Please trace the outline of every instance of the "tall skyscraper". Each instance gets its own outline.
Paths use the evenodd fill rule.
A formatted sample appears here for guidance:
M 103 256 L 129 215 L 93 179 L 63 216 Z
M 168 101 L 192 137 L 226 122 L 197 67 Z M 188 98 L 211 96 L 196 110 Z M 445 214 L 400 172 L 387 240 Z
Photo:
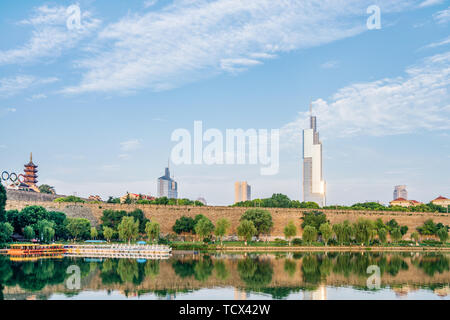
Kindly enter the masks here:
M 319 133 L 317 130 L 316 116 L 312 116 L 312 108 L 310 111 L 310 128 L 303 130 L 303 201 L 308 202 L 315 202 L 321 206 L 325 206 L 326 202 L 326 184 L 323 179 L 322 168 L 322 145 L 319 139 Z
M 393 200 L 395 200 L 399 198 L 402 198 L 406 200 L 408 199 L 408 194 L 406 189 L 406 185 L 399 185 L 394 187 L 393 198 Z
M 165 169 L 165 175 L 158 178 L 157 185 L 158 197 L 166 197 L 170 199 L 176 199 L 178 198 L 177 187 L 177 182 L 170 177 L 170 172 L 168 167 L 166 168 Z
M 244 182 L 235 182 L 235 203 L 251 200 L 251 187 L 246 181 Z

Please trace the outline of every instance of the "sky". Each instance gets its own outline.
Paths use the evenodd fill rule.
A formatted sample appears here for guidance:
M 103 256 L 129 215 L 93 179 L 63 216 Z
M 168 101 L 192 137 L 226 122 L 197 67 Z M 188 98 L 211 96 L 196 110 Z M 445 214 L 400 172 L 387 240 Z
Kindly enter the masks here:
M 316 116 L 323 147 L 323 174 L 327 184 L 327 204 L 349 204 L 366 201 L 390 202 L 395 185 L 407 185 L 409 198 L 428 203 L 439 195 L 450 196 L 450 2 L 443 0 L 282 0 L 167 0 L 113 1 L 108 0 L 52 1 L 19 1 L 5 0 L 0 3 L 0 171 L 22 172 L 31 151 L 39 172 L 39 183 L 54 186 L 58 194 L 86 196 L 121 196 L 127 192 L 157 195 L 156 179 L 163 174 L 168 162 L 179 189 L 179 196 L 194 199 L 202 196 L 211 205 L 228 205 L 234 202 L 234 181 L 249 181 L 253 198 L 269 197 L 274 193 L 282 193 L 302 201 L 302 129 L 306 128 L 310 103 Z M 194 133 L 194 121 L 202 121 L 204 130 L 214 128 L 225 134 L 227 129 L 278 129 L 280 133 L 279 169 L 277 174 L 261 175 L 260 164 L 175 164 L 170 155 L 177 142 L 171 139 L 173 132 L 182 128 Z M 367 9 L 374 4 L 380 9 L 380 28 L 369 28 L 367 22 L 374 13 Z

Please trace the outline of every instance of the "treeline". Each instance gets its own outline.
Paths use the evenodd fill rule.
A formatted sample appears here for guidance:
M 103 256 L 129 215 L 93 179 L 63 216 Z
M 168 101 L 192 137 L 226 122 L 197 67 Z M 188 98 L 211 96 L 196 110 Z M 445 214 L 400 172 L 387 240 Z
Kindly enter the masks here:
M 164 197 L 156 198 L 152 200 L 144 199 L 143 195 L 138 199 L 133 199 L 128 195 L 124 202 L 126 204 L 140 204 L 163 205 L 167 205 L 190 206 L 204 206 L 203 202 L 196 200 L 191 200 L 186 198 L 180 199 L 176 199 Z M 114 203 L 118 204 L 121 203 L 120 198 L 115 198 L 110 196 L 106 203 Z
M 364 203 L 357 203 L 350 206 L 332 205 L 323 207 L 322 209 L 343 210 L 368 211 L 387 211 L 410 212 L 433 212 L 446 213 L 448 208 L 431 203 L 408 207 L 394 206 L 386 206 L 377 202 L 366 202 Z M 273 208 L 297 208 L 318 209 L 320 208 L 318 204 L 314 202 L 302 202 L 295 200 L 291 200 L 288 196 L 281 194 L 273 194 L 272 197 L 263 199 L 257 199 L 236 203 L 231 206 L 236 207 L 250 207 Z

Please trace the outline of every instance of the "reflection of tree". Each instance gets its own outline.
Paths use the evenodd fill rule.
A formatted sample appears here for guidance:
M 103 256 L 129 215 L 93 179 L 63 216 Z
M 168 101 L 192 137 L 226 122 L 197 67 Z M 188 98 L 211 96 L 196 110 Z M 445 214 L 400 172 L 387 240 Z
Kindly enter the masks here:
M 227 268 L 223 260 L 217 260 L 216 262 L 215 260 L 214 266 L 216 273 L 217 277 L 222 280 L 226 280 L 229 277 L 230 273 Z
M 116 260 L 111 259 L 107 259 L 102 263 L 101 267 L 101 271 L 100 276 L 102 280 L 102 283 L 106 285 L 109 284 L 116 284 L 114 283 L 121 284 L 122 280 L 120 276 L 116 273 L 118 261 Z
M 425 256 L 419 261 L 418 266 L 420 268 L 428 275 L 432 277 L 437 272 L 441 274 L 442 273 L 450 270 L 449 263 L 449 259 L 443 255 L 441 254 L 431 254 L 426 256 Z
M 204 256 L 201 260 L 197 262 L 194 268 L 195 272 L 195 279 L 196 279 L 200 281 L 206 281 L 211 275 L 214 268 L 214 266 L 210 257 L 208 256 Z
M 172 269 L 173 267 L 175 273 L 182 278 L 185 278 L 190 277 L 195 275 L 195 271 L 194 269 L 196 261 L 188 261 L 176 260 L 176 261 L 172 263 Z
M 146 262 L 145 269 L 145 275 L 153 279 L 154 278 L 160 273 L 160 261 L 158 260 L 149 260 Z
M 318 257 L 314 255 L 308 255 L 303 258 L 301 268 L 304 282 L 314 284 L 319 284 L 322 278 L 320 272 Z
M 241 280 L 245 282 L 249 287 L 254 288 L 262 287 L 268 285 L 272 280 L 273 272 L 273 268 L 271 262 L 257 259 L 247 258 L 238 262 L 237 269 L 240 275 Z
M 296 271 L 296 267 L 297 267 L 296 261 L 290 259 L 286 259 L 284 263 L 284 271 L 291 277 L 293 277 Z
M 398 255 L 394 255 L 390 260 L 386 269 L 387 272 L 393 276 L 396 276 L 400 270 L 408 270 L 408 264 Z
M 135 279 L 139 279 L 139 271 L 138 264 L 136 260 L 128 259 L 120 259 L 117 266 L 117 272 L 123 282 L 135 283 Z

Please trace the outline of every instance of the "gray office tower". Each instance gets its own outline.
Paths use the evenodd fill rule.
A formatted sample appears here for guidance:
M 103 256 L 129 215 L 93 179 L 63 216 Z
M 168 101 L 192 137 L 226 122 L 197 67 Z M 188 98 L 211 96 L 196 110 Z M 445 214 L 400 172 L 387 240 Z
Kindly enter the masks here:
M 170 199 L 176 199 L 178 198 L 177 187 L 177 182 L 170 177 L 170 173 L 169 168 L 165 168 L 165 175 L 158 178 L 157 185 L 158 197 L 166 197 Z

